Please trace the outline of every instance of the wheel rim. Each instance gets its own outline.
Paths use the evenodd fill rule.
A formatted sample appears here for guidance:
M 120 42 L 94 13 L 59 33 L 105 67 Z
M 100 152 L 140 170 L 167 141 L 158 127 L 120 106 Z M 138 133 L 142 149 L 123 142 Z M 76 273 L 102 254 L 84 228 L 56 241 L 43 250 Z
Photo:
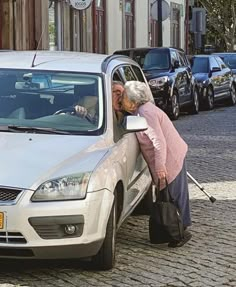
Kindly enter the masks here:
M 213 92 L 211 88 L 208 90 L 208 100 L 209 108 L 212 108 L 214 104 L 214 101 Z
M 232 86 L 231 95 L 231 99 L 233 104 L 235 104 L 236 102 L 236 90 L 234 85 Z
M 198 113 L 199 109 L 199 105 L 198 94 L 196 90 L 195 89 L 194 96 L 194 101 L 195 109 Z
M 173 94 L 172 99 L 172 112 L 176 119 L 179 115 L 179 109 L 180 111 L 179 106 L 179 105 L 178 101 L 177 96 L 176 94 Z

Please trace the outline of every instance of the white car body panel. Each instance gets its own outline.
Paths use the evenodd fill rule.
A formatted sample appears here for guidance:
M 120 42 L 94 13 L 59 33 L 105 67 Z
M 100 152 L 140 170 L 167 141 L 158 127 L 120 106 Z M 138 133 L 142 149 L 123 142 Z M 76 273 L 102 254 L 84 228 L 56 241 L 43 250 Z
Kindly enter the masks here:
M 0 53 L 0 79 L 2 69 L 15 69 L 31 71 L 59 71 L 91 73 L 95 73 L 103 76 L 104 100 L 104 130 L 102 134 L 79 135 L 73 134 L 49 134 L 45 133 L 1 130 L 1 126 L 6 125 L 7 119 L 0 119 L 0 212 L 3 216 L 2 229 L 0 221 L 0 257 L 15 258 L 45 259 L 50 258 L 76 258 L 92 256 L 96 255 L 100 248 L 106 235 L 106 230 L 114 199 L 114 191 L 119 185 L 120 211 L 117 229 L 146 194 L 151 183 L 151 177 L 145 161 L 141 155 L 136 137 L 134 132 L 125 134 L 115 143 L 114 138 L 111 87 L 113 69 L 124 63 L 138 65 L 130 59 L 119 57 L 114 57 L 110 64 L 105 62 L 107 55 L 67 52 L 56 52 L 38 51 L 34 62 L 35 51 L 14 52 Z M 45 182 L 85 172 L 90 173 L 85 199 L 54 201 L 32 202 L 32 197 L 37 189 Z M 81 232 L 77 236 L 61 235 L 62 229 L 76 219 Z M 8 194 L 19 192 L 14 200 L 8 200 Z M 105 73 L 103 65 L 108 65 Z M 2 193 L 7 199 L 1 198 Z

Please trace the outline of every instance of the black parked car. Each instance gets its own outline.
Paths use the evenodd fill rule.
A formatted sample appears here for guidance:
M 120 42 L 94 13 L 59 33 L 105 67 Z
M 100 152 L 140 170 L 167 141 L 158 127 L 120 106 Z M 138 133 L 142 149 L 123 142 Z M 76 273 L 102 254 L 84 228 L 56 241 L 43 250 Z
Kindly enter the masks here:
M 191 58 L 191 62 L 192 72 L 198 83 L 199 88 L 200 100 L 200 105 L 207 109 L 213 109 L 215 102 L 227 99 L 230 104 L 234 105 L 236 101 L 236 88 L 235 83 L 233 80 L 233 74 L 231 70 L 222 60 L 219 56 L 213 55 L 196 55 Z
M 181 110 L 187 108 L 190 113 L 197 114 L 199 110 L 199 102 L 196 82 L 192 74 L 190 64 L 183 50 L 173 48 L 157 47 L 151 47 L 147 48 L 137 48 L 115 51 L 115 54 L 120 54 L 128 56 L 135 60 L 141 67 L 147 79 L 153 94 L 156 105 L 162 108 L 169 115 L 171 119 L 176 120 L 179 116 Z

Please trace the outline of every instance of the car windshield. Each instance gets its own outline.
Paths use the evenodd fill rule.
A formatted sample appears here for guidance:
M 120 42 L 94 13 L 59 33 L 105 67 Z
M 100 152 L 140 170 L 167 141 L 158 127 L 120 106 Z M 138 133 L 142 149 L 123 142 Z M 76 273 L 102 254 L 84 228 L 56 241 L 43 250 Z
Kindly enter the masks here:
M 147 50 L 149 51 L 144 51 L 134 52 L 133 57 L 134 60 L 140 65 L 143 70 L 147 70 L 158 69 L 160 70 L 165 69 L 169 69 L 170 63 L 169 59 L 169 55 L 168 51 L 164 50 Z
M 222 56 L 223 60 L 226 64 L 227 65 L 232 69 L 236 69 L 236 53 L 235 55 L 231 54 L 233 55 L 226 55 Z
M 12 129 L 25 130 L 37 132 L 49 131 L 67 132 L 73 134 L 92 134 L 96 133 L 101 129 L 103 121 L 103 102 L 102 79 L 101 75 L 93 74 L 47 71 L 18 70 L 8 69 L 0 69 L 0 132 L 8 127 Z M 87 115 L 76 113 L 74 107 L 78 105 L 86 108 Z
M 193 57 L 191 61 L 192 67 L 192 72 L 195 73 L 208 73 L 209 69 L 209 63 L 208 58 Z

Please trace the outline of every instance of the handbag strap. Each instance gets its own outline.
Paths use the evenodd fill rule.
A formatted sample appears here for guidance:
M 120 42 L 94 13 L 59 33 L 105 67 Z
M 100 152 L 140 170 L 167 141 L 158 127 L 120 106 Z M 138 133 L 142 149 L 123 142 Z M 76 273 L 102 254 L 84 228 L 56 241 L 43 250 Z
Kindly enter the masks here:
M 157 200 L 161 201 L 170 202 L 168 201 L 173 202 L 173 199 L 170 193 L 169 189 L 169 185 L 166 177 L 165 176 L 166 187 L 164 189 L 160 190 L 160 180 L 158 180 L 158 183 L 156 192 L 156 196 Z

